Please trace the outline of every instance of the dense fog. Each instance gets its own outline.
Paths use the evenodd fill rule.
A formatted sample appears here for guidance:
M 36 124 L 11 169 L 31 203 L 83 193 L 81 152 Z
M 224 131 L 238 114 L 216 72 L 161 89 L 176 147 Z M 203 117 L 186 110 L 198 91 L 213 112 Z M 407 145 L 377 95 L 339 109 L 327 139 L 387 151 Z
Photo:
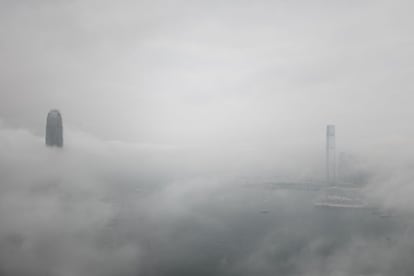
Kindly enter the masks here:
M 235 170 L 233 164 L 223 165 L 218 157 L 213 160 L 194 149 L 175 148 L 162 145 L 145 145 L 103 141 L 86 134 L 70 130 L 66 131 L 66 146 L 62 149 L 45 147 L 43 139 L 23 129 L 9 128 L 3 125 L 0 132 L 1 154 L 0 238 L 1 242 L 0 265 L 3 275 L 262 275 L 408 275 L 414 270 L 411 263 L 413 243 L 411 237 L 414 230 L 411 198 L 412 188 L 408 184 L 413 178 L 406 160 L 400 164 L 381 163 L 368 160 L 357 169 L 364 171 L 364 189 L 371 207 L 359 209 L 314 207 L 313 202 L 319 192 L 310 191 L 275 189 L 266 184 L 269 179 L 281 177 L 286 179 L 293 169 L 286 166 L 284 172 L 276 167 L 273 174 L 266 170 L 254 169 L 246 162 Z M 297 168 L 297 173 L 309 178 L 309 167 L 319 167 L 311 162 L 305 168 Z
M 0 7 L 0 275 L 78 276 L 187 275 L 278 275 L 312 276 L 413 275 L 414 193 L 414 130 L 409 123 L 412 117 L 413 25 L 411 1 L 183 1 L 92 1 L 2 0 Z M 315 204 L 327 186 L 325 175 L 325 126 L 336 124 L 338 180 L 344 187 L 356 189 L 365 204 L 363 208 L 320 207 Z M 63 116 L 64 148 L 45 146 L 46 114 L 57 107 Z

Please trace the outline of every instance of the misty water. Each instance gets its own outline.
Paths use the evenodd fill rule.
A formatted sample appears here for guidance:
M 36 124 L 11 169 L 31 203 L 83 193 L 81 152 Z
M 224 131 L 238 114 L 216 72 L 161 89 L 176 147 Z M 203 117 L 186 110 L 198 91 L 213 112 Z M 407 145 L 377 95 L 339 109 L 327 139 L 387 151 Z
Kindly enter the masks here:
M 9 129 L 2 131 L 2 180 L 0 208 L 1 212 L 1 270 L 4 275 L 253 275 L 396 275 L 408 275 L 411 270 L 413 214 L 407 210 L 394 208 L 392 213 L 384 211 L 384 206 L 374 204 L 364 208 L 315 207 L 314 202 L 321 190 L 280 189 L 268 184 L 259 177 L 247 180 L 240 176 L 206 172 L 175 165 L 179 158 L 168 150 L 155 153 L 125 145 L 96 141 L 99 147 L 91 148 L 86 140 L 62 149 L 45 147 L 41 138 L 27 132 Z M 15 139 L 7 140 L 12 135 Z M 140 156 L 154 157 L 149 159 Z
M 414 128 L 413 87 L 414 63 L 414 0 L 312 0 L 218 0 L 69 0 L 0 0 L 0 276 L 252 276 L 414 276 Z

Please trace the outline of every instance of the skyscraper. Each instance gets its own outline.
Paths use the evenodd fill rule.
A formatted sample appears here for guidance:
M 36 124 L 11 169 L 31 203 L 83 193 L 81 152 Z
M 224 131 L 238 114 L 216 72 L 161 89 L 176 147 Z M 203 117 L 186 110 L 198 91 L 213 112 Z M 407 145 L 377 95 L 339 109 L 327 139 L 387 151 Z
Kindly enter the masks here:
M 50 146 L 63 147 L 63 132 L 62 117 L 59 111 L 57 110 L 51 110 L 48 114 L 47 118 L 46 131 L 45 141 L 47 146 Z
M 335 185 L 336 183 L 336 164 L 335 133 L 335 126 L 333 125 L 328 125 L 326 131 L 326 165 L 327 183 L 330 185 Z

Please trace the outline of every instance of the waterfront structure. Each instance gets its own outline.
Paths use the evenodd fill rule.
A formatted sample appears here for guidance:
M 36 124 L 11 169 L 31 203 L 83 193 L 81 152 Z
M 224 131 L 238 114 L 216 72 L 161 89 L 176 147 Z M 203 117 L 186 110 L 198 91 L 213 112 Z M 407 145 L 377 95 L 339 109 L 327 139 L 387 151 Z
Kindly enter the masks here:
M 335 133 L 335 126 L 333 125 L 328 125 L 326 129 L 326 180 L 328 184 L 328 185 L 335 186 L 336 184 L 336 154 Z

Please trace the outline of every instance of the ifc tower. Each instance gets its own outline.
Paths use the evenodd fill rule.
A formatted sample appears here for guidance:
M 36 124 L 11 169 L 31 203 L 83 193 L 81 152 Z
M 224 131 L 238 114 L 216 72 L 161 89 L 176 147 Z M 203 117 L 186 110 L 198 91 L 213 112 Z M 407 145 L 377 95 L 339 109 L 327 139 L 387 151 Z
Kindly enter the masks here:
M 62 117 L 59 111 L 55 109 L 49 112 L 47 116 L 46 130 L 45 141 L 46 145 L 49 146 L 63 147 L 63 130 Z

